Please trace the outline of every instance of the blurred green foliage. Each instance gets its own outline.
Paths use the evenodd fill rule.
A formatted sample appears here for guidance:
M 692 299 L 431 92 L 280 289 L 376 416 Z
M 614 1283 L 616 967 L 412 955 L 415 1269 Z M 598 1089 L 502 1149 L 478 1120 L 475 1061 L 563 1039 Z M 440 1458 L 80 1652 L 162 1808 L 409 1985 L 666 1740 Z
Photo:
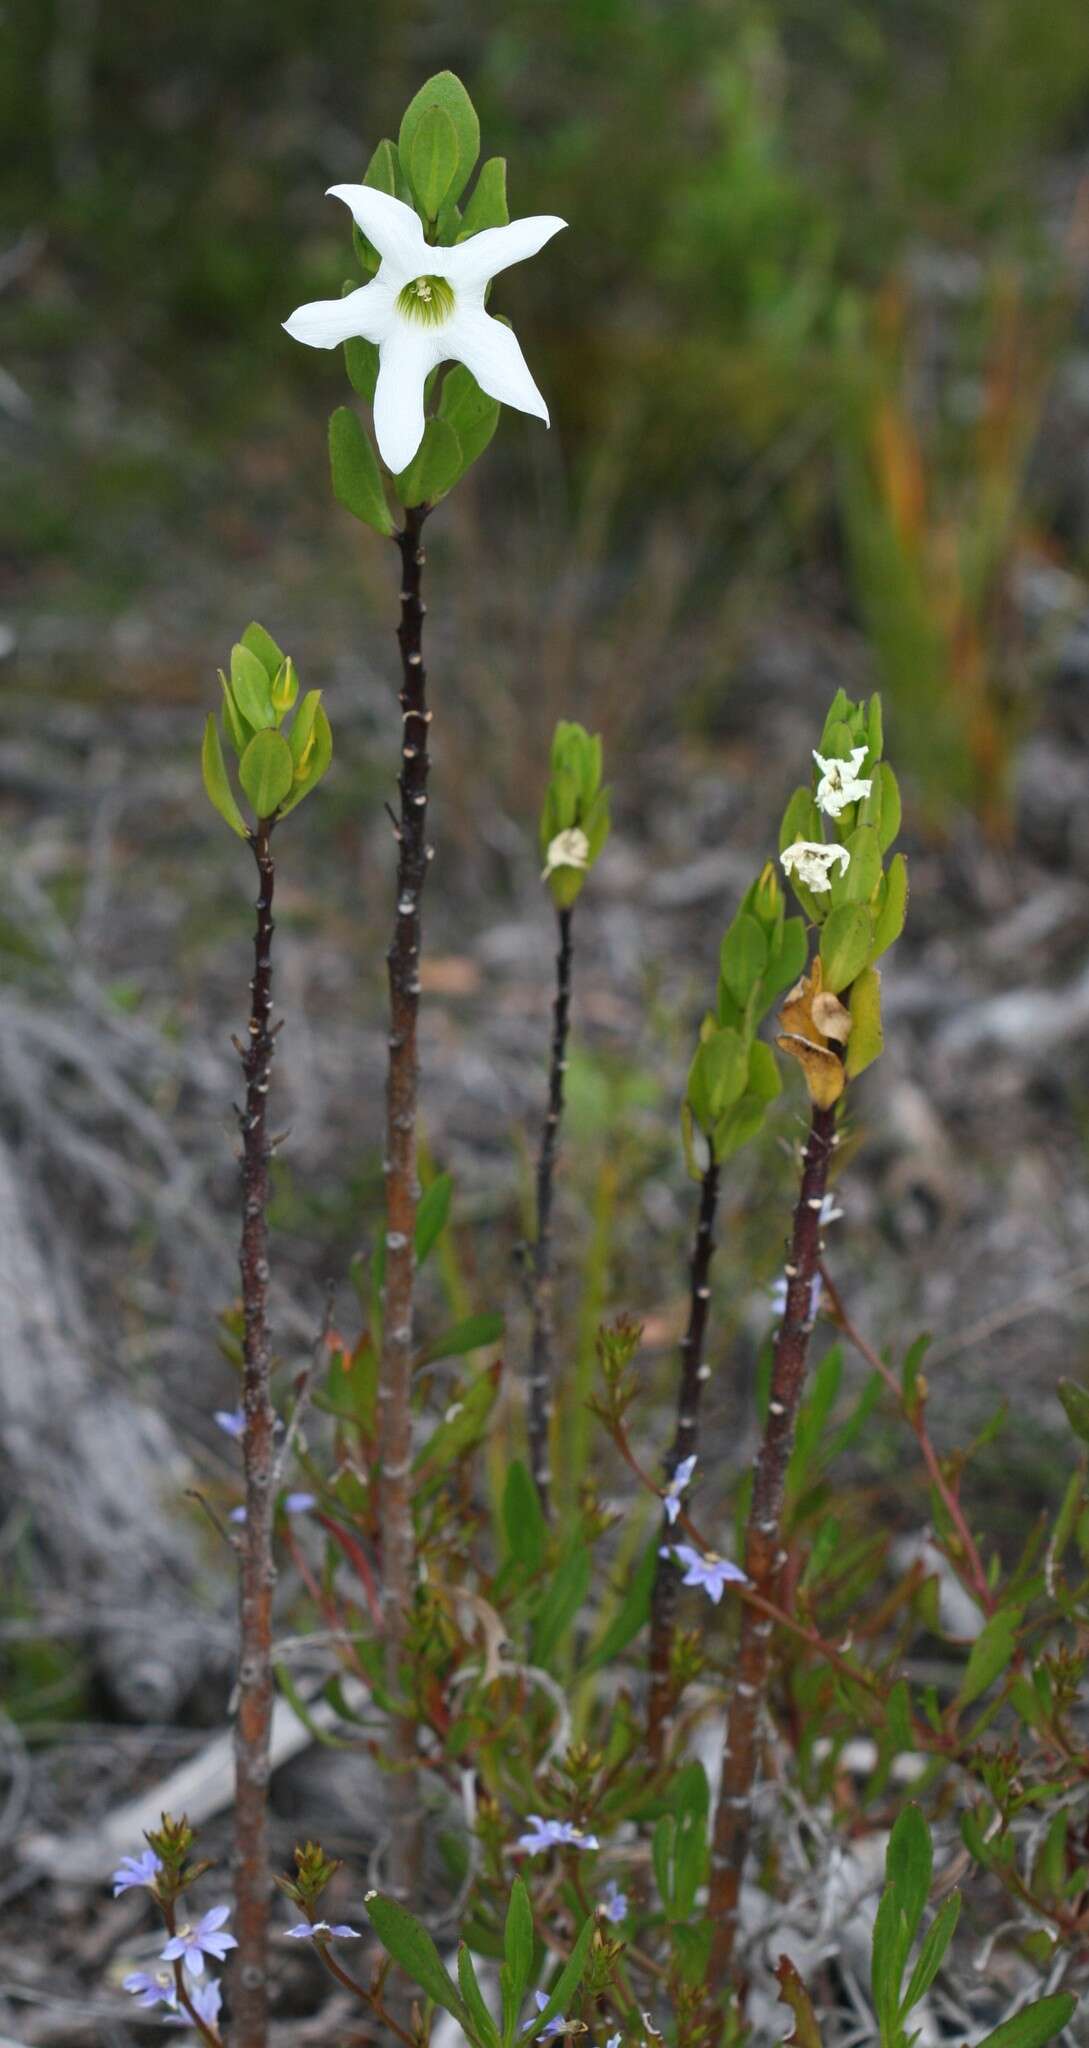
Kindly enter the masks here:
M 279 322 L 302 299 L 339 293 L 346 272 L 342 220 L 320 197 L 329 182 L 360 175 L 374 144 L 424 75 L 449 64 L 471 85 L 488 152 L 509 155 L 512 212 L 559 211 L 572 223 L 561 261 L 504 278 L 504 304 L 532 336 L 532 360 L 553 403 L 576 501 L 608 471 L 609 516 L 619 540 L 656 505 L 693 507 L 692 579 L 717 590 L 724 570 L 786 576 L 834 547 L 889 695 L 919 711 L 905 744 L 924 780 L 940 754 L 937 797 L 967 797 L 1001 813 L 1010 739 L 995 617 L 1015 540 L 1027 449 L 1071 299 L 1071 259 L 1051 171 L 1084 139 L 1089 100 L 1084 0 L 833 0 L 523 0 L 365 9 L 347 0 L 169 4 L 121 11 L 68 0 L 16 0 L 0 94 L 7 171 L 0 189 L 0 238 L 41 229 L 45 245 L 18 291 L 9 363 L 35 396 L 52 384 L 74 411 L 91 373 L 184 433 L 179 455 L 152 455 L 166 519 L 186 516 L 176 473 L 199 449 L 216 467 L 239 437 L 284 436 L 286 420 L 314 406 L 315 365 L 282 337 Z M 148 447 L 113 445 L 50 467 L 25 464 L 3 521 L 19 560 L 78 551 L 89 508 L 150 489 Z M 986 386 L 1009 331 L 1011 301 L 1031 375 L 1010 385 L 1005 434 L 965 432 L 964 385 Z M 916 444 L 926 517 L 911 533 L 894 502 L 898 447 Z M 943 372 L 927 377 L 937 301 Z M 960 418 L 940 417 L 947 389 L 957 394 Z M 947 571 L 950 547 L 961 561 L 954 592 Z M 111 567 L 95 564 L 108 599 Z

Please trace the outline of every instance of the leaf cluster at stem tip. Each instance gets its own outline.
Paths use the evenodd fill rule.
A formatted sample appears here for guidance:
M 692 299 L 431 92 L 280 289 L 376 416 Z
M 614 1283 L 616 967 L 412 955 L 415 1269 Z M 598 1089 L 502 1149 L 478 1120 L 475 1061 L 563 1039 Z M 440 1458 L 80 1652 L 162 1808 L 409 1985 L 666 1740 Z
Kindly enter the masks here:
M 236 758 L 238 781 L 259 822 L 282 818 L 302 801 L 325 775 L 332 757 L 332 737 L 320 690 L 309 691 L 297 704 L 299 685 L 294 665 L 260 624 L 251 623 L 231 652 L 229 677 L 221 670 L 223 729 Z M 208 714 L 202 746 L 202 768 L 206 794 L 225 822 L 243 839 L 252 836 L 240 810 L 229 778 L 217 718 Z
M 551 746 L 550 777 L 542 810 L 539 829 L 540 850 L 544 864 L 542 879 L 547 881 L 557 909 L 570 908 L 579 895 L 583 882 L 605 845 L 611 826 L 608 789 L 602 786 L 602 744 L 600 736 L 592 736 L 577 722 L 558 722 Z

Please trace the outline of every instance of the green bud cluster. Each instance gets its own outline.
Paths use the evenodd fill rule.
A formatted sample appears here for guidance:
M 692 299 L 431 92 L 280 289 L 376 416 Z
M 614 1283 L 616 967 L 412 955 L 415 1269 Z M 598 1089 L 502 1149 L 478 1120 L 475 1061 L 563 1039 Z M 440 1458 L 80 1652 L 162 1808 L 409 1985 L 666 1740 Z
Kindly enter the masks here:
M 904 925 L 908 895 L 907 863 L 901 853 L 886 862 L 901 828 L 901 801 L 896 777 L 883 756 L 881 698 L 874 694 L 867 703 L 850 701 L 841 688 L 829 708 L 817 752 L 827 761 L 848 761 L 862 748 L 867 749 L 859 773 L 872 784 L 868 795 L 844 806 L 833 821 L 817 805 L 816 794 L 822 771 L 815 761 L 809 785 L 797 788 L 787 804 L 780 830 L 780 852 L 799 841 L 842 845 L 850 859 L 830 866 L 828 891 L 814 892 L 798 875 L 791 875 L 791 887 L 808 920 L 819 929 L 820 989 L 841 998 L 850 1012 L 851 1028 L 845 1054 L 846 1078 L 859 1074 L 882 1050 L 880 979 L 875 963 L 900 935 Z M 825 824 L 834 824 L 835 832 L 826 835 Z
M 229 678 L 219 671 L 223 694 L 223 726 L 238 763 L 238 780 L 259 821 L 282 818 L 307 796 L 326 773 L 332 756 L 332 737 L 320 690 L 309 691 L 295 710 L 299 687 L 295 666 L 261 626 L 251 622 L 231 653 Z M 253 836 L 239 810 L 228 775 L 216 717 L 209 713 L 201 751 L 205 792 L 226 823 L 244 839 Z M 291 711 L 295 713 L 288 730 L 283 723 Z
M 168 1906 L 212 1866 L 207 1860 L 191 1864 L 189 1860 L 195 1837 L 186 1817 L 176 1820 L 169 1813 L 162 1813 L 160 1828 L 145 1831 L 145 1838 L 160 1862 L 161 1868 L 151 1889 L 153 1895 L 159 1902 Z
M 557 909 L 569 908 L 579 895 L 585 877 L 605 845 L 611 827 L 608 790 L 602 787 L 602 741 L 575 722 L 558 722 L 551 748 L 550 777 L 541 816 L 539 834 L 541 853 L 545 863 L 543 879 L 548 881 Z
M 481 165 L 467 204 L 460 205 L 480 152 L 480 123 L 465 86 L 448 70 L 429 79 L 407 107 L 396 143 L 386 137 L 376 147 L 361 182 L 416 208 L 431 245 L 449 247 L 478 232 L 509 224 L 505 158 L 489 158 Z M 420 446 L 409 467 L 394 480 L 402 506 L 432 505 L 445 496 L 485 450 L 498 427 L 500 403 L 486 395 L 463 364 L 447 367 Z M 396 528 L 375 451 L 355 413 L 346 405 L 333 413 L 329 431 L 333 492 L 344 509 L 385 536 Z M 373 404 L 378 372 L 378 346 L 359 337 L 344 343 L 346 370 L 354 392 Z M 379 269 L 380 256 L 356 225 L 352 227 L 355 254 L 366 279 Z M 344 295 L 358 288 L 358 277 L 344 282 Z M 416 315 L 425 316 L 431 300 L 413 307 Z M 426 281 L 446 292 L 443 280 Z M 433 394 L 438 372 L 427 388 Z
M 276 1876 L 275 1881 L 280 1890 L 310 1916 L 329 1882 L 341 1865 L 340 1859 L 328 1859 L 320 1845 L 308 1841 L 304 1847 L 296 1846 L 293 1853 L 296 1866 L 295 1880 Z
M 692 1147 L 693 1125 L 704 1134 L 716 1162 L 721 1163 L 757 1135 L 768 1107 L 780 1092 L 780 1077 L 774 1053 L 755 1035 L 758 1025 L 779 994 L 796 980 L 804 967 L 807 948 L 803 919 L 786 917 L 783 890 L 770 861 L 748 890 L 722 942 L 716 1011 L 705 1018 L 688 1078 L 682 1120 L 689 1170 L 698 1178 Z

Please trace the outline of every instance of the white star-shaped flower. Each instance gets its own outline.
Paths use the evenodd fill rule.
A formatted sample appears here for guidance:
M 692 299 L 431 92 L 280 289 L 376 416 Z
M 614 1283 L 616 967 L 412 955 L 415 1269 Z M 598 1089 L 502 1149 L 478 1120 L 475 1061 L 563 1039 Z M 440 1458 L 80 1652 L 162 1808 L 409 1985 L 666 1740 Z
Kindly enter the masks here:
M 486 313 L 483 296 L 492 278 L 505 268 L 538 252 L 566 223 L 557 216 L 535 216 L 481 231 L 452 248 L 428 245 L 415 210 L 394 197 L 363 185 L 343 184 L 328 190 L 345 202 L 361 230 L 382 258 L 375 279 L 339 300 L 313 302 L 298 309 L 283 323 L 288 334 L 309 345 L 329 349 L 357 336 L 378 345 L 379 369 L 374 402 L 375 429 L 380 453 L 394 475 L 404 470 L 414 457 L 424 433 L 424 384 L 432 369 L 450 358 L 465 364 L 486 395 L 548 421 L 548 408 L 532 377 L 513 331 Z
M 859 778 L 858 771 L 868 752 L 866 746 L 852 751 L 849 761 L 835 758 L 826 759 L 813 749 L 814 758 L 822 771 L 815 798 L 819 810 L 836 819 L 846 806 L 870 795 L 872 787 L 872 778 Z
M 588 870 L 590 849 L 587 834 L 578 827 L 564 829 L 554 837 L 548 846 L 545 866 L 542 872 L 542 880 L 546 879 L 557 869 L 566 867 L 581 870 Z
M 787 875 L 797 874 L 798 879 L 814 893 L 830 892 L 829 868 L 838 860 L 841 864 L 841 873 L 849 866 L 850 854 L 843 845 L 799 840 L 786 848 L 779 857 Z

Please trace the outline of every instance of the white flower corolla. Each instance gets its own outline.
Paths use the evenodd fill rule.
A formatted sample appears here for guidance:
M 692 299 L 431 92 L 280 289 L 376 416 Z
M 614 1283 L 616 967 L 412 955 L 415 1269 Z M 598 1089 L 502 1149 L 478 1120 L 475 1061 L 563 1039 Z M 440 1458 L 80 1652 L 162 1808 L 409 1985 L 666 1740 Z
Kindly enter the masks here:
M 831 817 L 837 818 L 846 806 L 869 796 L 872 789 L 872 778 L 859 778 L 858 771 L 868 752 L 867 746 L 852 750 L 849 761 L 834 758 L 826 759 L 813 749 L 814 758 L 822 771 L 815 798 L 818 808 Z
M 580 827 L 564 829 L 554 837 L 548 846 L 545 866 L 542 872 L 542 880 L 547 879 L 556 869 L 571 868 L 584 871 L 588 869 L 590 850 L 588 837 Z
M 787 875 L 796 875 L 800 882 L 816 894 L 830 892 L 829 868 L 838 860 L 841 864 L 841 872 L 845 872 L 850 860 L 848 849 L 842 845 L 800 840 L 785 848 L 779 857 Z
M 379 367 L 374 403 L 375 434 L 383 460 L 395 475 L 404 470 L 417 452 L 424 432 L 424 384 L 432 369 L 450 359 L 464 363 L 487 396 L 549 421 L 548 411 L 512 330 L 485 312 L 484 297 L 489 282 L 503 269 L 538 252 L 566 223 L 556 216 L 534 216 L 480 232 L 451 248 L 427 244 L 415 209 L 391 196 L 363 185 L 341 184 L 328 189 L 348 206 L 358 227 L 377 250 L 382 261 L 373 280 L 339 300 L 313 302 L 297 309 L 283 324 L 288 333 L 305 344 L 329 349 L 357 336 L 378 345 Z

